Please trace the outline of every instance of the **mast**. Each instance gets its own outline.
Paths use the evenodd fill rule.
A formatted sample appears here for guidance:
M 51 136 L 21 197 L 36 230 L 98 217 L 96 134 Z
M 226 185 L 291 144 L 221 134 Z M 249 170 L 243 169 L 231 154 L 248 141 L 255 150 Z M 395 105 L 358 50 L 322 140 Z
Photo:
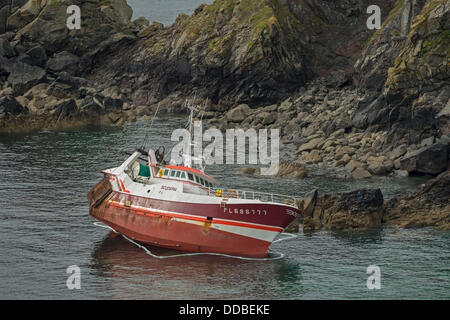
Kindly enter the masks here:
M 185 148 L 185 150 L 189 150 L 187 154 L 183 154 L 184 162 L 184 166 L 188 167 L 192 167 L 192 148 L 194 145 L 193 141 L 194 121 L 194 111 L 198 112 L 200 108 L 189 101 L 187 99 L 184 106 L 189 109 L 190 113 L 188 122 L 187 129 L 189 133 L 189 136 L 186 142 L 187 144 Z

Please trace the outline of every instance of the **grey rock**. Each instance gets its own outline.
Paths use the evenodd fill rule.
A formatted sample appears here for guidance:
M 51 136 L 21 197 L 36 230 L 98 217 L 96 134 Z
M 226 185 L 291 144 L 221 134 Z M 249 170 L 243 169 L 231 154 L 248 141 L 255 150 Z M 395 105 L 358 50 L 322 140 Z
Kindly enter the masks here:
M 424 139 L 421 141 L 420 146 L 423 147 L 432 145 L 434 142 L 434 138 L 432 135 L 431 137 Z
M 87 96 L 87 97 L 83 99 L 81 104 L 80 109 L 81 112 L 86 113 L 90 115 L 97 115 L 103 111 L 103 109 L 99 102 L 93 97 L 91 96 Z
M 366 170 L 362 168 L 357 168 L 351 173 L 351 177 L 354 179 L 363 179 L 370 178 L 372 175 Z
M 403 144 L 399 146 L 395 148 L 395 149 L 388 153 L 388 156 L 389 158 L 394 160 L 404 155 L 407 151 L 407 145 L 405 144 Z
M 88 82 L 86 79 L 79 77 L 74 77 L 72 76 L 68 73 L 64 71 L 60 73 L 55 81 L 61 83 L 69 85 L 71 88 L 78 89 L 81 87 L 83 87 L 87 86 Z
M 381 94 L 373 101 L 368 105 L 361 109 L 357 110 L 353 117 L 352 123 L 354 127 L 364 129 L 373 124 L 379 122 L 384 118 L 387 119 L 388 112 L 386 108 L 384 108 L 385 102 L 384 98 Z
M 54 81 L 48 88 L 47 90 L 47 94 L 62 99 L 68 98 L 72 96 L 72 88 L 70 85 Z
M 438 142 L 444 144 L 450 144 L 450 136 L 446 135 L 443 135 L 439 138 Z
M 13 115 L 11 116 L 15 116 L 22 113 L 27 113 L 28 109 L 22 106 L 13 96 L 7 95 L 8 96 L 1 97 L 0 100 L 0 117 L 8 116 Z
M 404 170 L 395 170 L 394 172 L 396 176 L 401 177 L 408 177 L 409 175 L 408 171 Z
M 317 189 L 313 189 L 313 190 L 306 194 L 304 198 L 303 199 L 304 203 L 303 204 L 303 214 L 306 215 L 310 216 L 312 213 L 314 209 L 317 199 L 318 195 L 318 191 Z
M 263 108 L 262 111 L 268 112 L 272 112 L 277 110 L 278 108 L 279 107 L 275 104 L 271 105 L 270 105 Z
M 50 112 L 53 116 L 59 119 L 67 118 L 69 116 L 73 113 L 77 111 L 77 107 L 74 99 L 70 99 L 70 100 L 65 101 L 58 104 L 54 106 Z
M 20 62 L 30 65 L 34 65 L 31 58 L 28 54 L 24 53 L 22 53 L 17 57 L 16 62 Z
M 13 88 L 15 95 L 21 95 L 34 86 L 39 83 L 45 81 L 46 77 L 46 73 L 44 69 L 36 66 L 32 66 L 21 62 L 19 62 L 12 65 L 10 73 L 8 78 L 8 82 L 10 83 Z
M 44 48 L 39 45 L 35 45 L 37 46 L 34 46 L 25 53 L 31 58 L 32 64 L 42 67 L 45 67 L 47 59 L 47 55 Z
M 56 54 L 47 61 L 47 70 L 52 72 L 57 73 L 64 71 L 72 75 L 78 73 L 78 65 L 80 61 L 79 57 L 67 51 L 64 51 Z
M 0 38 L 0 57 L 3 57 L 10 58 L 15 56 L 15 52 L 13 48 L 7 40 L 5 39 Z
M 114 98 L 108 96 L 104 98 L 103 102 L 105 109 L 106 112 L 119 111 L 123 110 L 122 109 L 123 103 L 122 99 Z
M 233 122 L 240 122 L 244 120 L 251 112 L 251 110 L 248 105 L 244 104 L 241 104 L 234 108 L 229 111 L 226 115 L 228 121 Z
M 6 4 L 7 3 L 0 3 L 0 34 L 2 34 L 6 32 L 7 31 L 6 29 L 7 21 L 9 14 L 9 6 L 4 4 Z M 3 0 L 3 2 L 6 1 L 4 0 Z
M 144 17 L 140 17 L 133 21 L 133 25 L 135 26 L 139 29 L 143 29 L 149 26 L 150 24 L 150 22 Z
M 430 146 L 423 147 L 419 149 L 406 154 L 401 160 L 400 168 L 409 172 L 409 173 L 414 172 L 435 175 L 439 174 L 447 169 L 448 161 L 448 145 L 437 143 Z
M 277 113 L 271 112 L 273 113 L 269 113 L 262 121 L 262 124 L 265 125 L 269 125 L 274 123 L 277 119 Z

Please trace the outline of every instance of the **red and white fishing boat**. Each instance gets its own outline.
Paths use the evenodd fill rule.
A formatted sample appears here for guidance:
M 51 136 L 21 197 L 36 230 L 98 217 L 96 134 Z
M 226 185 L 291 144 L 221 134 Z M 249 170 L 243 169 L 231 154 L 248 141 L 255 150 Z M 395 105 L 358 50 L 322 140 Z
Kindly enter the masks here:
M 219 182 L 213 177 L 205 173 L 203 167 L 194 164 L 190 155 L 184 156 L 185 160 L 183 165 L 167 164 L 164 160 L 164 148 L 160 147 L 157 151 L 151 149 L 147 152 L 141 149 L 136 151 L 118 167 L 102 171 L 104 177 L 88 194 L 91 215 L 108 226 L 132 239 L 146 244 L 190 252 L 220 253 L 248 257 L 266 257 L 271 242 L 300 214 L 293 197 L 260 192 L 221 188 Z M 191 110 L 190 122 L 194 118 Z

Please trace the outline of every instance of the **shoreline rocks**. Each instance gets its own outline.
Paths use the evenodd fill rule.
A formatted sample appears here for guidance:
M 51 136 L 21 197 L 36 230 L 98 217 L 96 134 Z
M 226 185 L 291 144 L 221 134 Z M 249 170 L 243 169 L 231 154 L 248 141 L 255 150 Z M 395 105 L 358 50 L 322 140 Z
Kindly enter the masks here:
M 317 199 L 313 210 L 310 210 L 303 215 L 303 230 L 308 231 L 324 229 L 327 230 L 363 230 L 380 227 L 381 225 L 383 209 L 383 195 L 379 189 L 373 190 L 359 190 L 346 193 L 320 196 Z
M 428 182 L 420 191 L 412 195 L 397 197 L 386 202 L 383 217 L 383 223 L 404 228 L 416 228 L 432 226 L 442 230 L 450 230 L 450 170 L 447 170 Z
M 318 195 L 316 189 L 297 202 L 302 213 L 298 220 L 290 226 L 287 232 L 297 232 L 300 222 L 304 231 L 333 230 L 349 231 L 354 230 L 366 230 L 380 228 L 384 226 L 393 226 L 401 228 L 412 228 L 433 227 L 439 230 L 450 230 L 450 171 L 447 170 L 434 179 L 430 180 L 421 190 L 412 195 L 400 196 L 384 201 L 382 193 L 379 189 L 368 190 L 364 189 L 344 193 L 334 194 Z

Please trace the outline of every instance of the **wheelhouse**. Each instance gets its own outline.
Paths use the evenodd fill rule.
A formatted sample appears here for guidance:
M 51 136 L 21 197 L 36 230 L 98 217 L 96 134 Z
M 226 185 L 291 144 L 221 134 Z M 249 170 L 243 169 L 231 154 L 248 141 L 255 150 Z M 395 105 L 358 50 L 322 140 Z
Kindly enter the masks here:
M 136 160 L 133 171 L 135 180 L 143 181 L 141 180 L 148 180 L 157 178 L 162 179 L 166 179 L 189 183 L 197 185 L 201 187 L 214 189 L 218 187 L 218 181 L 212 177 L 198 170 L 191 168 L 182 166 L 160 165 L 154 165 L 148 166 Z

